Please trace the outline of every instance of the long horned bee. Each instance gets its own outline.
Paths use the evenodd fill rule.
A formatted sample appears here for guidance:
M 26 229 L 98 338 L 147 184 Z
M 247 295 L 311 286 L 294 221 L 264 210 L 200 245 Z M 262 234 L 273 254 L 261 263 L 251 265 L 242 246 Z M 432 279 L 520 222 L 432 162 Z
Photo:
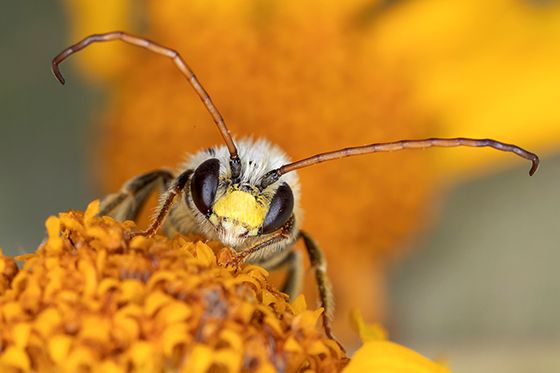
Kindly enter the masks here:
M 65 84 L 58 65 L 68 57 L 93 43 L 117 40 L 143 48 L 171 59 L 201 99 L 221 134 L 224 144 L 191 155 L 177 173 L 167 169 L 158 169 L 130 179 L 119 192 L 109 195 L 102 200 L 100 215 L 110 215 L 119 220 L 136 219 L 149 194 L 159 188 L 162 195 L 153 220 L 147 228 L 134 234 L 152 236 L 161 229 L 170 235 L 176 233 L 189 234 L 196 233 L 222 242 L 236 252 L 232 264 L 238 264 L 245 261 L 258 264 L 269 270 L 287 268 L 287 275 L 282 290 L 291 296 L 299 293 L 303 276 L 302 259 L 298 251 L 292 249 L 296 241 L 302 239 L 317 281 L 320 305 L 324 308 L 322 323 L 326 335 L 334 339 L 331 324 L 334 305 L 329 283 L 325 258 L 320 248 L 310 235 L 301 229 L 300 190 L 296 170 L 327 161 L 371 153 L 434 147 L 489 147 L 501 151 L 511 152 L 532 162 L 529 174 L 533 175 L 539 164 L 539 156 L 517 146 L 490 139 L 454 138 L 432 138 L 367 144 L 330 151 L 292 162 L 280 148 L 264 140 L 234 140 L 221 114 L 206 91 L 178 52 L 149 40 L 122 32 L 110 32 L 91 35 L 64 50 L 53 59 L 52 70 L 58 80 Z

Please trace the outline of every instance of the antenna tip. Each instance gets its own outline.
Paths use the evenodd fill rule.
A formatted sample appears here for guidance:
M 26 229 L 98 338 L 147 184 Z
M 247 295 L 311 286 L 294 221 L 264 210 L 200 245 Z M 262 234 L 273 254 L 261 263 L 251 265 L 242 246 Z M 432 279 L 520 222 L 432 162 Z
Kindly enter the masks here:
M 61 73 L 58 66 L 58 63 L 55 61 L 54 60 L 51 66 L 51 69 L 57 80 L 63 85 L 65 84 L 65 80 Z
M 534 176 L 533 175 L 537 170 L 539 166 L 539 159 L 536 155 L 531 161 L 532 161 L 532 165 L 530 170 L 529 173 L 530 176 Z

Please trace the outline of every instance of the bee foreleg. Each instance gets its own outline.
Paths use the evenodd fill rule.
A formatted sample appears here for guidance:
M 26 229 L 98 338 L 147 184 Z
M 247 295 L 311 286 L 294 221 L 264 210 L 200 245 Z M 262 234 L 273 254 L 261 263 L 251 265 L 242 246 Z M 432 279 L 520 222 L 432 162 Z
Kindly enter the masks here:
M 137 176 L 127 181 L 118 193 L 111 194 L 102 199 L 100 210 L 98 216 L 108 215 L 120 221 L 127 220 L 131 220 L 135 219 L 146 202 L 147 198 L 157 185 L 159 184 L 162 193 L 167 190 L 169 182 L 174 178 L 172 173 L 165 169 L 160 169 Z
M 177 177 L 170 185 L 166 192 L 162 196 L 158 207 L 155 212 L 155 216 L 150 225 L 146 230 L 133 234 L 133 236 L 140 235 L 149 237 L 154 235 L 162 225 L 175 201 L 177 196 L 181 195 L 193 172 L 193 170 L 186 170 Z
M 327 264 L 323 252 L 312 238 L 305 231 L 300 231 L 298 237 L 303 239 L 304 245 L 307 251 L 311 265 L 314 270 L 319 294 L 320 303 L 324 310 L 322 317 L 323 327 L 327 336 L 336 341 L 332 331 L 332 319 L 334 311 L 334 299 L 332 291 L 332 287 L 327 275 Z
M 235 267 L 253 254 L 267 248 L 275 247 L 285 247 L 293 242 L 295 227 L 295 219 L 293 215 L 284 225 L 276 231 L 266 236 L 266 238 L 250 247 L 243 250 L 237 253 L 231 262 Z

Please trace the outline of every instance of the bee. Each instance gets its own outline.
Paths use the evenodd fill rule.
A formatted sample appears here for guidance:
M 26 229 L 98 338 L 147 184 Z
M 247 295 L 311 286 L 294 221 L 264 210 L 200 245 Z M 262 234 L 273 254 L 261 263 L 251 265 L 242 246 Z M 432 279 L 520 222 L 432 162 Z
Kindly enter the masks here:
M 318 288 L 319 302 L 323 308 L 322 325 L 326 336 L 335 340 L 331 326 L 334 304 L 325 257 L 319 246 L 308 233 L 301 229 L 300 189 L 297 170 L 323 162 L 372 153 L 435 147 L 489 147 L 501 151 L 511 152 L 532 162 L 529 174 L 533 175 L 539 164 L 538 156 L 518 146 L 490 139 L 454 138 L 431 138 L 378 143 L 350 147 L 318 154 L 293 162 L 279 147 L 264 140 L 243 139 L 235 141 L 218 109 L 189 66 L 177 51 L 144 38 L 119 31 L 94 34 L 65 49 L 52 60 L 52 71 L 61 84 L 65 82 L 58 65 L 73 54 L 96 42 L 105 42 L 117 40 L 143 48 L 171 59 L 198 95 L 214 121 L 225 144 L 208 148 L 190 156 L 177 173 L 167 169 L 158 169 L 130 179 L 121 190 L 102 199 L 99 215 L 109 215 L 119 220 L 136 219 L 149 194 L 159 188 L 161 197 L 153 219 L 148 228 L 132 235 L 154 236 L 161 229 L 167 234 L 201 234 L 209 239 L 218 240 L 236 252 L 229 264 L 238 265 L 243 262 L 259 264 L 268 270 L 287 268 L 287 276 L 281 289 L 291 297 L 300 293 L 303 274 L 302 256 L 293 248 L 296 241 L 302 240 L 312 266 Z

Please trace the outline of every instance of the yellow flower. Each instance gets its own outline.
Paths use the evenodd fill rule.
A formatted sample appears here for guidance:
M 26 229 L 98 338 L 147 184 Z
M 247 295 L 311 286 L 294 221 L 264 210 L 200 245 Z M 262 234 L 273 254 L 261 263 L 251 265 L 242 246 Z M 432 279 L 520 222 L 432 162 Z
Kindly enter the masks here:
M 161 236 L 128 238 L 135 225 L 131 222 L 119 223 L 108 217 L 96 217 L 100 202 L 94 201 L 84 214 L 73 211 L 49 218 L 46 223 L 48 236 L 36 252 L 17 257 L 25 263 L 19 272 L 12 259 L 0 255 L 4 271 L 0 272 L 4 287 L 0 292 L 0 367 L 2 371 L 76 372 L 80 371 L 109 372 L 331 372 L 340 371 L 349 361 L 337 343 L 323 336 L 317 325 L 322 309 L 308 309 L 303 295 L 288 304 L 286 296 L 271 285 L 266 270 L 254 265 L 243 265 L 235 269 L 223 264 L 232 253 L 216 242 L 203 243 L 181 235 L 171 239 Z M 390 367 L 392 372 L 444 372 L 439 367 L 406 348 L 381 340 L 367 341 L 346 371 L 364 371 L 363 367 Z M 422 367 L 423 370 L 403 370 L 402 367 Z M 371 336 L 373 332 L 365 332 L 361 335 Z
M 249 371 L 265 372 L 282 370 L 295 371 L 306 369 L 317 371 L 336 371 L 345 364 L 346 358 L 335 342 L 323 336 L 316 328 L 316 322 L 323 309 L 308 310 L 302 297 L 292 305 L 287 302 L 287 296 L 270 286 L 267 271 L 252 265 L 233 268 L 220 265 L 220 255 L 227 255 L 228 249 L 222 252 L 218 244 L 197 242 L 181 236 L 171 239 L 159 236 L 152 238 L 138 237 L 128 240 L 127 235 L 135 225 L 130 222 L 118 223 L 107 217 L 95 217 L 99 203 L 94 201 L 85 213 L 69 212 L 46 220 L 48 237 L 36 252 L 17 258 L 26 261 L 19 273 L 12 258 L 1 257 L 3 289 L 0 294 L 0 326 L 2 345 L 0 364 L 3 368 L 18 368 L 24 371 L 60 371 L 75 372 L 85 368 L 95 371 L 167 371 L 204 372 L 214 369 L 230 372 Z M 213 249 L 221 253 L 217 258 Z

